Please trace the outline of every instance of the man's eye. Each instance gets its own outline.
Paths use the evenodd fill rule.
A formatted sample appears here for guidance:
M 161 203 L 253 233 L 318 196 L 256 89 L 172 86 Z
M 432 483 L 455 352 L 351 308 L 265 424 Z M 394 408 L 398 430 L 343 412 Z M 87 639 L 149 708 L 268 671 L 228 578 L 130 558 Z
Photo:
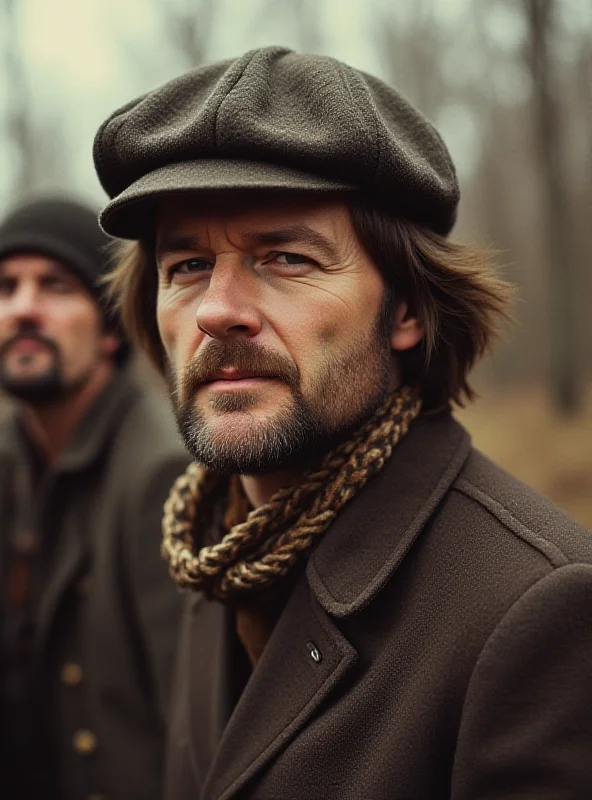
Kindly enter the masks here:
M 5 295 L 10 295 L 14 291 L 15 285 L 14 281 L 8 279 L 0 280 L 0 294 Z
M 273 260 L 278 263 L 292 266 L 308 264 L 313 264 L 312 259 L 297 253 L 282 252 L 273 254 Z
M 64 280 L 57 278 L 48 278 L 44 283 L 44 287 L 51 292 L 62 294 L 70 293 L 73 289 L 70 283 Z
M 170 268 L 169 273 L 172 276 L 176 274 L 181 275 L 189 275 L 208 271 L 212 269 L 213 265 L 208 261 L 204 259 L 188 259 L 174 265 Z

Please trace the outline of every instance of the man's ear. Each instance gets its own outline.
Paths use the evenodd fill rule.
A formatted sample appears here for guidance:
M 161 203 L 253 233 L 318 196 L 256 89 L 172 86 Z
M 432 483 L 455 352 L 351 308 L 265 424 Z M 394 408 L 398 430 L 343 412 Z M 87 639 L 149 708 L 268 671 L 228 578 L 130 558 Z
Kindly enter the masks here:
M 100 347 L 102 355 L 110 358 L 114 357 L 122 343 L 120 338 L 116 333 L 107 332 L 102 334 Z
M 404 351 L 410 349 L 420 342 L 426 332 L 423 324 L 417 317 L 410 315 L 407 302 L 402 302 L 397 305 L 396 312 L 390 339 L 392 349 L 396 351 Z

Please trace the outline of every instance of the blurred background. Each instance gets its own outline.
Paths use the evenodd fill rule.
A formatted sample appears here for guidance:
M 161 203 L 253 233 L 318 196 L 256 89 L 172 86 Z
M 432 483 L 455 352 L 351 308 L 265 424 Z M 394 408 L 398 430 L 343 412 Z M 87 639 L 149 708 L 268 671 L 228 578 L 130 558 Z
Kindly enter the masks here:
M 477 445 L 502 465 L 552 499 L 585 524 L 592 528 L 592 65 L 592 0 L 183 0 L 0 0 L 0 215 L 25 196 L 37 191 L 64 190 L 99 204 L 105 199 L 92 169 L 91 146 L 97 127 L 116 107 L 197 64 L 237 55 L 252 47 L 273 44 L 332 55 L 395 84 L 440 130 L 457 165 L 463 198 L 455 238 L 493 246 L 503 275 L 517 286 L 514 327 L 508 327 L 495 352 L 476 369 L 475 382 L 482 399 L 457 415 L 470 429 Z

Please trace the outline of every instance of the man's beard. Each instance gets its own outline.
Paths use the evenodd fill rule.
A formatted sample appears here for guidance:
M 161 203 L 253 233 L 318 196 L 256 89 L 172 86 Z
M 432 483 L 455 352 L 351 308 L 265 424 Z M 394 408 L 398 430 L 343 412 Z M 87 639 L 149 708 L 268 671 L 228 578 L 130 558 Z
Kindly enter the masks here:
M 313 463 L 345 438 L 377 409 L 388 393 L 391 377 L 391 348 L 381 322 L 378 318 L 367 338 L 348 352 L 327 357 L 306 396 L 302 393 L 299 369 L 292 361 L 246 339 L 238 339 L 225 343 L 215 340 L 189 364 L 182 377 L 180 390 L 169 366 L 169 382 L 176 421 L 186 446 L 195 460 L 222 474 L 256 475 Z M 252 426 L 237 437 L 230 419 L 225 432 L 214 434 L 205 413 L 195 406 L 196 391 L 210 375 L 226 367 L 282 381 L 290 389 L 290 398 L 264 421 L 253 420 Z M 211 397 L 210 407 L 221 414 L 243 412 L 255 408 L 263 389 L 257 391 L 229 392 Z
M 58 346 L 51 340 L 44 337 L 35 329 L 22 329 L 0 346 L 0 389 L 16 399 L 31 405 L 42 405 L 53 402 L 63 396 L 66 390 L 63 374 L 61 355 Z M 7 354 L 12 346 L 23 338 L 36 340 L 45 346 L 51 354 L 51 363 L 45 370 L 33 375 L 27 376 L 14 375 L 6 368 Z M 28 357 L 22 356 L 23 360 Z

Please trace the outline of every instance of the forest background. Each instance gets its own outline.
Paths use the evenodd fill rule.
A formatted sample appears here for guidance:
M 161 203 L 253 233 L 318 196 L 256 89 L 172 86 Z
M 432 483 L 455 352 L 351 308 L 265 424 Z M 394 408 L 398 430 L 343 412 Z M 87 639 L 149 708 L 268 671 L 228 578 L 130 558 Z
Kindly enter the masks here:
M 92 139 L 99 124 L 116 107 L 193 66 L 272 43 L 330 55 L 384 78 L 408 96 L 440 130 L 458 167 L 462 200 L 454 238 L 492 246 L 500 270 L 518 289 L 513 311 L 517 323 L 505 330 L 503 340 L 475 372 L 481 400 L 458 414 L 482 450 L 592 528 L 592 2 L 585 0 L 281 0 L 0 0 L 0 217 L 22 198 L 36 192 L 65 191 L 99 205 L 105 200 L 94 173 L 91 155 Z

